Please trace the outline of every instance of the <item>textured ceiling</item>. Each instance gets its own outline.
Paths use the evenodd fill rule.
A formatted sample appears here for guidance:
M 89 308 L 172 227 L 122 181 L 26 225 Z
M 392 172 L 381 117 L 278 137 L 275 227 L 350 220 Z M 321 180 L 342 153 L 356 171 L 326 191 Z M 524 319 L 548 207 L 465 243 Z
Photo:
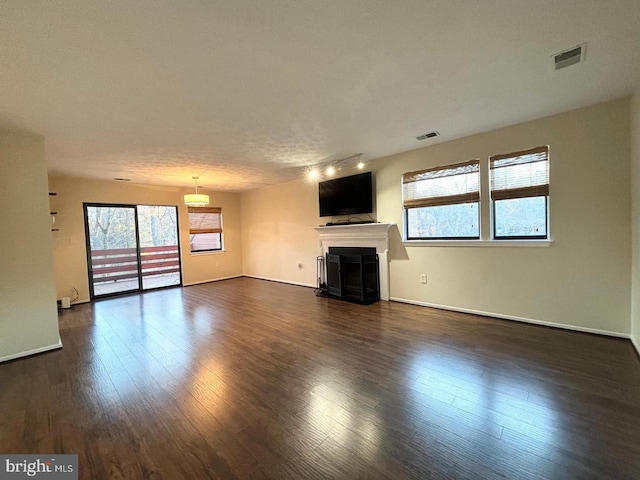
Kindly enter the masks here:
M 306 166 L 361 153 L 363 161 L 627 95 L 640 81 L 640 2 L 636 0 L 347 0 L 109 1 L 71 0 L 49 1 L 1 0 L 0 5 L 0 124 L 29 129 L 46 136 L 49 171 L 101 178 L 125 177 L 139 183 L 190 186 L 195 174 L 208 189 L 240 191 L 296 178 Z M 553 70 L 551 54 L 588 41 L 587 62 L 557 72 Z M 413 137 L 435 129 L 443 136 L 418 143 Z

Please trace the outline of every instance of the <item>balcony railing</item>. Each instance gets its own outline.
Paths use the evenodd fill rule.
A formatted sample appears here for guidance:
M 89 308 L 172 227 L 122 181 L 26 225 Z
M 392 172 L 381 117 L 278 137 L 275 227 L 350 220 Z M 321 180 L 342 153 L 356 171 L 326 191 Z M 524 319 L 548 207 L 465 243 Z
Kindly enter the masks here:
M 123 248 L 119 249 L 91 250 L 93 284 L 138 278 L 138 257 L 136 248 Z M 148 277 L 180 272 L 179 250 L 177 245 L 145 247 L 140 248 L 141 260 L 141 272 L 143 277 Z

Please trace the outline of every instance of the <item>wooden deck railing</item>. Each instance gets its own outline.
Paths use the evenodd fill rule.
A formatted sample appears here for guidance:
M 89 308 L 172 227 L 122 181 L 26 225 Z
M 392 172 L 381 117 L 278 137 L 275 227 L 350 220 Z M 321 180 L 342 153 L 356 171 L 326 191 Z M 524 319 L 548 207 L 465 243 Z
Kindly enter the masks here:
M 137 255 L 137 248 L 123 248 L 119 249 L 91 250 L 93 284 L 121 280 L 134 279 L 138 278 Z M 141 247 L 141 268 L 143 277 L 180 272 L 179 250 L 178 245 Z

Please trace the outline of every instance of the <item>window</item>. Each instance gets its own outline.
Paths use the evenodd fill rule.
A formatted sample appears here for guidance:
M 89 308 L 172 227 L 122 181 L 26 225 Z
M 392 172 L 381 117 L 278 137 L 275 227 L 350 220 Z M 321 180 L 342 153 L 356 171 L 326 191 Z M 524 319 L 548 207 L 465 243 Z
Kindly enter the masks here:
M 403 174 L 403 203 L 406 215 L 407 240 L 427 239 L 480 239 L 479 218 L 479 159 L 468 162 Z
M 493 216 L 493 239 L 548 239 L 548 231 L 549 162 L 547 146 L 524 151 L 490 157 L 490 186 Z
M 450 245 L 500 245 L 493 240 L 549 240 L 549 146 L 543 146 L 528 150 L 489 157 L 488 168 L 480 170 L 480 163 L 478 159 L 463 163 L 437 167 L 403 174 L 403 204 L 405 212 L 405 241 L 426 240 L 483 240 L 479 242 L 451 242 Z M 489 186 L 486 198 L 492 203 L 486 208 L 481 208 L 480 184 Z M 548 246 L 549 242 L 515 242 L 511 246 Z M 480 223 L 492 226 L 480 233 Z M 490 213 L 492 218 L 483 218 Z M 435 245 L 439 242 L 427 242 Z
M 188 215 L 190 242 L 190 253 L 222 250 L 223 241 L 222 236 L 222 208 L 200 207 L 188 207 Z

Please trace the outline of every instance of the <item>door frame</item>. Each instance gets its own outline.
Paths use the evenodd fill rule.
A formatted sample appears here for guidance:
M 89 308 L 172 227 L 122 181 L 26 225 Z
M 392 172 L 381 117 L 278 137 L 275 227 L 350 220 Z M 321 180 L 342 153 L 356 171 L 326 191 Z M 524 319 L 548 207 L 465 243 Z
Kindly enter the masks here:
M 106 298 L 135 294 L 147 291 L 183 286 L 182 263 L 182 251 L 180 241 L 179 213 L 176 205 L 129 204 L 104 203 L 96 202 L 83 202 L 83 212 L 85 232 L 85 242 L 87 262 L 87 269 L 89 284 L 89 293 L 91 301 L 100 300 Z M 88 207 L 125 208 L 132 208 L 134 212 L 134 219 L 136 247 L 138 288 L 119 292 L 107 293 L 96 296 L 94 292 L 93 272 L 88 215 Z M 175 209 L 176 219 L 176 234 L 178 250 L 179 274 L 179 284 L 175 285 L 168 285 L 159 287 L 144 289 L 143 284 L 142 264 L 138 212 L 138 206 L 165 207 L 170 207 Z

